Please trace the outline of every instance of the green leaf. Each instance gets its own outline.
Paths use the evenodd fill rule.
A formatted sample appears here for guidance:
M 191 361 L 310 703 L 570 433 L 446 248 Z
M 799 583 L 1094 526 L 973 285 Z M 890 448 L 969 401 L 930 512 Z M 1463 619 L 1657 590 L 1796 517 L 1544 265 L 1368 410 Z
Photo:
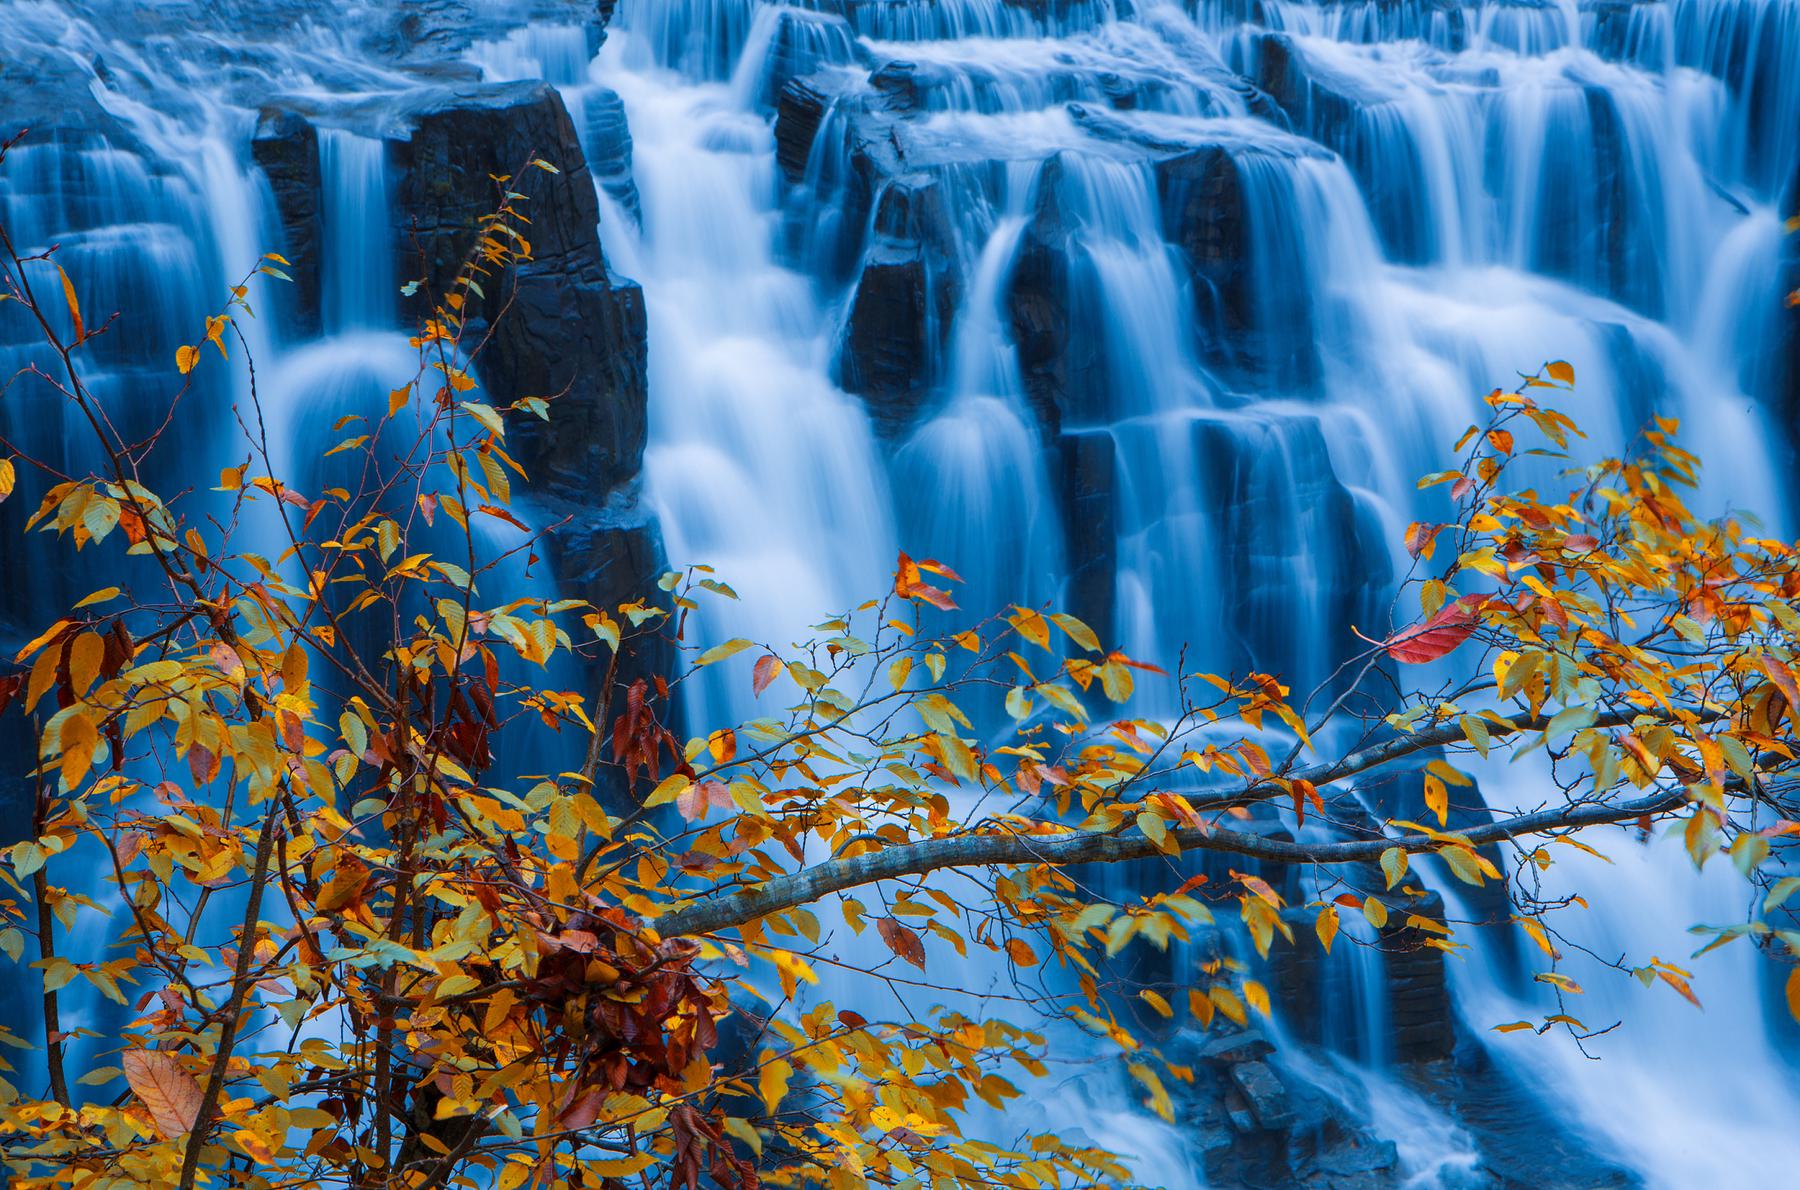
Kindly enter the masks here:
M 1545 739 L 1554 740 L 1565 735 L 1571 735 L 1592 725 L 1598 716 L 1592 706 L 1570 706 L 1557 713 L 1550 721 L 1545 730 Z
M 1771 912 L 1791 897 L 1796 890 L 1800 890 L 1800 876 L 1788 876 L 1777 881 L 1768 894 L 1763 907 L 1765 913 Z

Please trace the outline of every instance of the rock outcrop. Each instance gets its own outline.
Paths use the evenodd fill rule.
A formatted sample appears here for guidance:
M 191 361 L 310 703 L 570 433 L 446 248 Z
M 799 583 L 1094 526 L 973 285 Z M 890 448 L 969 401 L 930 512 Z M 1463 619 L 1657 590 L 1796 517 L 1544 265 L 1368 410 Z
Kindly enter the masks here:
M 655 557 L 654 532 L 634 500 L 647 429 L 646 326 L 642 293 L 636 284 L 609 275 L 599 241 L 597 195 L 572 121 L 557 91 L 539 82 L 456 88 L 410 116 L 411 137 L 398 146 L 398 242 L 416 238 L 431 290 L 442 292 L 473 246 L 477 222 L 500 198 L 490 175 L 515 175 L 514 186 L 527 194 L 533 259 L 502 276 L 484 280 L 485 299 L 469 307 L 470 341 L 492 332 L 477 369 L 497 403 L 532 396 L 552 398 L 550 423 L 515 422 L 510 442 L 535 481 L 530 492 L 548 521 L 574 518 L 551 538 L 557 572 L 569 593 L 594 598 L 619 585 L 621 571 L 649 578 L 644 562 Z M 527 164 L 535 152 L 556 166 L 555 174 Z
M 862 397 L 879 432 L 896 439 L 914 424 L 939 378 L 960 288 L 950 222 L 938 184 L 928 176 L 909 175 L 887 182 L 878 200 L 872 235 L 853 296 L 839 358 L 839 382 L 844 389 Z
M 321 326 L 321 264 L 324 242 L 322 183 L 318 128 L 311 120 L 291 109 L 274 106 L 262 110 L 251 144 L 252 156 L 268 181 L 284 235 L 281 254 L 290 262 L 285 270 L 294 281 L 290 292 L 279 297 L 287 303 L 294 336 L 316 336 Z

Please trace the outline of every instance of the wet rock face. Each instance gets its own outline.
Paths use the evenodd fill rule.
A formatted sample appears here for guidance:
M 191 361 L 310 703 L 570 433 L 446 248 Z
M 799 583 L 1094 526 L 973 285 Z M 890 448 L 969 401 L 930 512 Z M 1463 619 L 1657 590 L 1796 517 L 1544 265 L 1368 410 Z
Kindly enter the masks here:
M 1072 282 L 1072 230 L 1061 201 L 1064 168 L 1060 156 L 1050 159 L 1039 172 L 1032 207 L 1032 218 L 1022 238 L 1006 300 L 1026 394 L 1047 438 L 1057 435 L 1066 417 L 1078 416 L 1085 396 L 1099 391 L 1104 373 L 1100 336 L 1083 332 Z
M 909 176 L 889 182 L 878 201 L 872 237 L 852 302 L 840 355 L 840 383 L 846 391 L 863 396 L 878 431 L 894 439 L 913 425 L 939 378 L 960 288 L 947 212 L 938 185 L 926 176 Z
M 1118 526 L 1117 499 L 1119 465 L 1114 439 L 1108 430 L 1066 432 L 1058 441 L 1056 480 L 1062 503 L 1066 558 L 1070 561 L 1064 600 L 1072 614 L 1088 623 L 1105 640 L 1116 639 Z
M 310 337 L 319 333 L 321 315 L 320 264 L 323 254 L 322 186 L 318 131 L 314 123 L 296 112 L 274 107 L 262 111 L 251 143 L 252 155 L 269 182 L 284 235 L 282 253 L 289 262 L 288 272 L 294 282 L 289 300 L 294 333 Z
M 1194 1070 L 1194 1082 L 1174 1086 L 1176 1116 L 1189 1136 L 1210 1185 L 1276 1190 L 1306 1187 L 1315 1190 L 1389 1190 L 1403 1183 L 1396 1146 L 1373 1136 L 1355 1122 L 1355 1105 L 1345 1105 L 1282 1068 L 1280 1054 L 1258 1027 L 1238 1029 L 1216 1021 L 1210 1033 L 1180 1035 L 1165 1047 L 1173 1060 Z
M 400 243 L 416 240 L 430 290 L 443 293 L 475 243 L 477 222 L 498 205 L 500 195 L 490 175 L 514 175 L 513 186 L 527 194 L 533 259 L 504 275 L 482 279 L 486 298 L 470 305 L 470 341 L 493 329 L 477 370 L 496 404 L 531 396 L 552 397 L 550 423 L 513 422 L 511 445 L 533 479 L 532 495 L 554 519 L 576 518 L 553 538 L 559 576 L 591 599 L 615 583 L 614 566 L 648 579 L 655 536 L 634 502 L 646 434 L 646 320 L 641 290 L 609 275 L 598 238 L 598 199 L 573 123 L 557 91 L 539 82 L 456 89 L 411 116 L 412 136 L 396 150 L 402 173 L 396 189 Z M 528 164 L 534 152 L 558 167 L 554 174 Z
M 616 92 L 595 86 L 584 96 L 579 130 L 581 142 L 591 172 L 601 187 L 632 221 L 641 222 L 641 204 L 632 169 L 632 141 L 623 102 Z
M 1200 356 L 1223 374 L 1241 378 L 1250 383 L 1302 384 L 1316 374 L 1317 362 L 1310 331 L 1311 315 L 1298 259 L 1280 255 L 1286 242 L 1275 236 L 1265 237 L 1264 260 L 1257 260 L 1252 244 L 1256 233 L 1243 163 L 1225 146 L 1207 145 L 1164 158 L 1155 167 L 1168 239 L 1183 253 L 1191 274 Z
M 530 196 L 524 206 L 534 259 L 502 275 L 482 278 L 485 296 L 469 306 L 469 343 L 493 332 L 476 367 L 491 402 L 500 406 L 531 395 L 552 399 L 551 422 L 517 419 L 509 425 L 509 449 L 531 475 L 530 495 L 541 523 L 564 522 L 549 537 L 551 560 L 569 593 L 611 604 L 640 592 L 659 568 L 660 539 L 636 495 L 646 431 L 646 318 L 640 288 L 609 274 L 598 237 L 599 206 L 577 130 L 558 93 L 545 84 L 466 85 L 429 92 L 404 114 L 407 137 L 392 143 L 400 272 L 427 282 L 401 313 L 408 322 L 426 314 L 426 293 L 443 294 L 476 244 L 478 221 L 498 207 L 502 195 L 491 175 L 514 176 L 511 186 Z M 319 260 L 322 254 L 320 161 L 315 117 L 272 107 L 261 118 L 252 147 L 275 195 L 295 279 L 302 328 L 317 329 L 319 313 Z M 600 135 L 612 168 L 628 160 L 629 144 Z M 534 153 L 558 167 L 554 174 L 528 164 Z M 599 96 L 601 132 L 623 130 L 606 126 L 606 96 Z

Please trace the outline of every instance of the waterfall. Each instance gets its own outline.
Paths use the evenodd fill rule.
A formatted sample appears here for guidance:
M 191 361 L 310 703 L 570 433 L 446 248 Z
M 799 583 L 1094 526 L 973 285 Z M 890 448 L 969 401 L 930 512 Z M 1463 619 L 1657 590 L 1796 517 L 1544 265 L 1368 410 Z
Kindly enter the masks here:
M 1444 516 L 1440 493 L 1416 491 L 1493 387 L 1549 358 L 1569 359 L 1581 380 L 1572 412 L 1603 449 L 1618 448 L 1651 414 L 1678 416 L 1710 467 L 1702 497 L 1796 524 L 1788 477 L 1794 378 L 1782 370 L 1784 224 L 1800 193 L 1800 0 L 1340 0 L 623 0 L 602 30 L 590 3 L 492 3 L 475 16 L 298 3 L 292 27 L 203 6 L 19 2 L 0 10 L 0 27 L 68 90 L 20 100 L 56 113 L 52 135 L 14 152 L 0 203 L 22 246 L 56 243 L 89 308 L 125 311 L 86 361 L 95 390 L 150 425 L 168 401 L 173 350 L 293 219 L 252 139 L 278 97 L 316 134 L 316 308 L 290 325 L 248 324 L 281 456 L 305 473 L 321 428 L 407 371 L 402 148 L 416 113 L 486 83 L 540 80 L 558 89 L 594 178 L 608 284 L 642 287 L 650 399 L 642 473 L 571 502 L 581 514 L 647 509 L 671 565 L 710 564 L 742 599 L 708 606 L 697 645 L 743 636 L 781 646 L 887 587 L 896 551 L 942 558 L 969 578 L 959 597 L 977 614 L 1011 603 L 1067 607 L 1133 656 L 1221 671 L 1258 666 L 1305 690 L 1326 681 L 1364 632 L 1384 632 L 1405 524 Z M 1588 1046 L 1490 1028 L 1552 1011 L 1513 939 L 1484 928 L 1448 964 L 1465 1063 L 1479 1060 L 1614 1167 L 1657 1187 L 1778 1185 L 1799 1160 L 1794 1039 L 1768 966 L 1746 943 L 1694 960 L 1704 1012 L 1594 961 L 1578 972 L 1592 1026 L 1624 1023 Z M 1277 1029 L 1283 1076 L 1317 1088 L 1398 1152 L 1395 1179 L 1456 1187 L 1491 1150 L 1491 1137 L 1428 1096 L 1390 1045 L 1392 973 L 1371 932 L 1320 976 L 1332 1007 L 1307 1029 Z M 1607 868 L 1573 856 L 1556 870 L 1593 902 L 1569 929 L 1595 955 L 1687 961 L 1685 926 L 1743 915 L 1727 871 L 1695 876 L 1679 848 L 1613 833 Z M 1113 1063 L 1072 1063 L 1067 1079 L 1034 1089 L 1033 1119 L 1120 1149 L 1151 1185 L 1200 1186 L 1210 1142 L 1152 1119 Z M 31 576 L 0 591 L 0 643 L 14 642 L 100 583 L 54 567 L 13 503 L 0 510 L 0 570 Z M 246 449 L 228 414 L 250 391 L 237 363 L 203 379 L 173 441 L 182 469 L 208 474 Z M 56 409 L 8 393 L 0 417 L 7 438 L 80 470 L 82 439 Z M 709 728 L 756 715 L 745 656 L 684 685 L 685 715 Z M 1000 964 L 933 953 L 933 976 L 972 1009 L 1008 978 Z M 10 372 L 32 357 L 27 327 L 0 307 L 0 360 Z M 1481 772 L 1494 806 L 1533 801 L 1528 774 Z M 547 596 L 551 578 L 515 567 L 489 584 Z M 826 990 L 843 1000 L 885 995 L 875 983 L 840 974 Z M 839 933 L 829 943 L 852 966 L 880 943 Z M 1072 1029 L 1053 1038 L 1060 1057 L 1106 1053 Z M 1173 692 L 1145 681 L 1143 713 L 1169 711 Z M 283 312 L 295 299 L 257 283 L 251 301 Z M 1444 883 L 1451 918 L 1483 916 Z M 992 1114 L 971 1124 L 997 1138 L 1019 1130 Z M 1183 982 L 1192 952 L 1156 958 Z

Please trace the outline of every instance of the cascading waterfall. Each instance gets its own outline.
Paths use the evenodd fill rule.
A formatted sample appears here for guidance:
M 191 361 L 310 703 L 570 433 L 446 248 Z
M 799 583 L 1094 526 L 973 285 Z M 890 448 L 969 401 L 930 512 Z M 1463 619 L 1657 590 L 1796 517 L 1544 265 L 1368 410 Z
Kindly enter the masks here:
M 0 199 L 22 244 L 55 242 L 90 303 L 128 312 L 93 360 L 95 386 L 128 408 L 156 409 L 173 347 L 279 232 L 269 186 L 248 154 L 259 103 L 275 90 L 364 115 L 473 80 L 541 79 L 560 89 L 595 172 L 608 265 L 644 287 L 651 418 L 642 485 L 671 562 L 711 564 L 744 598 L 701 621 L 706 636 L 785 641 L 884 588 L 896 549 L 942 557 L 968 575 L 964 604 L 981 613 L 1007 601 L 1069 605 L 1136 657 L 1280 671 L 1297 689 L 1322 682 L 1352 643 L 1348 626 L 1384 632 L 1400 528 L 1443 510 L 1415 490 L 1494 385 L 1546 358 L 1570 359 L 1582 381 L 1575 414 L 1600 444 L 1616 446 L 1651 413 L 1679 416 L 1712 468 L 1705 495 L 1790 521 L 1776 348 L 1785 215 L 1800 193 L 1800 2 L 1793 0 L 1520 3 L 1090 0 L 622 0 L 602 39 L 585 5 L 495 5 L 479 35 L 410 44 L 373 37 L 379 6 L 307 15 L 290 38 L 212 28 L 196 7 L 145 42 L 107 32 L 108 3 L 38 4 L 0 9 L 0 29 L 54 50 L 123 135 L 63 135 L 15 154 Z M 1786 1122 L 1800 1102 L 1776 989 L 1747 946 L 1697 960 L 1706 1013 L 1601 969 L 1580 973 L 1591 1015 L 1625 1021 L 1587 1060 L 1558 1038 L 1494 1034 L 1486 1027 L 1550 1010 L 1513 948 L 1478 930 L 1450 968 L 1469 1037 L 1616 1163 L 1657 1185 L 1775 1185 L 1800 1157 Z M 390 115 L 319 127 L 320 333 L 309 342 L 251 325 L 284 451 L 405 360 Z M 1292 1060 L 1399 1146 L 1402 1170 L 1421 1185 L 1456 1185 L 1474 1163 L 1470 1136 L 1407 1090 L 1382 1044 L 1381 966 L 1335 966 L 1325 984 L 1358 1008 L 1325 1023 L 1328 1056 Z M 1604 876 L 1570 862 L 1567 877 L 1609 890 L 1572 929 L 1599 956 L 1685 958 L 1680 926 L 1742 914 L 1721 872 L 1696 881 L 1677 849 L 1620 834 Z M 1146 1182 L 1198 1185 L 1190 1139 L 1147 1118 L 1109 1066 L 1041 1094 L 1034 1111 L 1130 1153 Z M 0 594 L 8 639 L 87 592 L 19 544 L 12 506 L 0 511 L 0 565 L 33 576 Z M 243 456 L 226 413 L 248 390 L 236 371 L 198 393 L 205 432 L 177 431 L 197 473 Z M 8 394 L 0 430 L 40 454 L 77 449 L 55 414 Z M 718 682 L 690 686 L 688 715 L 710 725 L 755 714 L 742 671 L 722 665 Z M 934 957 L 933 976 L 969 993 L 1001 989 L 1002 969 Z M 1482 774 L 1490 802 L 1531 801 L 1526 777 Z M 0 360 L 17 367 L 29 337 L 0 309 Z M 817 105 L 817 122 L 795 149 L 796 87 Z M 507 571 L 489 581 L 542 594 L 546 578 Z M 1098 1054 L 1097 1045 L 1058 1036 L 1061 1054 Z M 1717 1087 L 1717 1107 L 1695 1108 L 1694 1087 Z M 849 360 L 871 338 L 887 354 Z M 846 959 L 872 943 L 839 937 Z

